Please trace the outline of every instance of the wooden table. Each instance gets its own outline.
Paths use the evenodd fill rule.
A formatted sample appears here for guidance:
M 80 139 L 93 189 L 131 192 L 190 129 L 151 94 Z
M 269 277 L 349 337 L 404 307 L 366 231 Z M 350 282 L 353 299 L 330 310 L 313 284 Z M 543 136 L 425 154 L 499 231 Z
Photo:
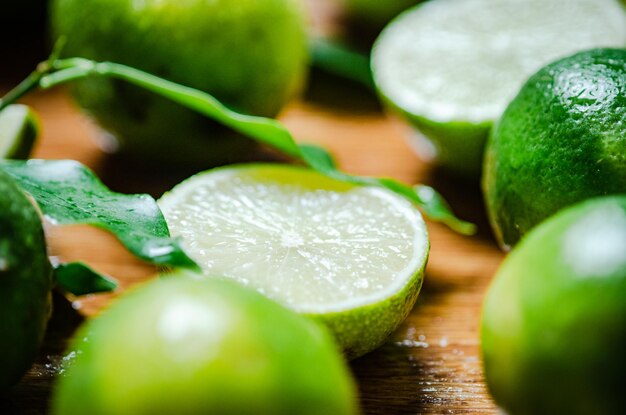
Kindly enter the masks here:
M 423 290 L 411 315 L 382 348 L 351 363 L 360 388 L 363 412 L 367 414 L 433 414 L 496 413 L 496 409 L 487 392 L 482 375 L 479 348 L 479 315 L 484 293 L 502 258 L 502 254 L 491 239 L 477 183 L 455 180 L 418 159 L 404 142 L 401 129 L 386 118 L 372 95 L 353 86 L 333 84 L 316 76 L 307 95 L 287 108 L 280 118 L 300 140 L 321 144 L 333 152 L 344 170 L 354 174 L 388 176 L 410 183 L 425 183 L 435 186 L 451 203 L 459 215 L 478 224 L 479 234 L 473 237 L 463 237 L 436 223 L 428 222 L 432 247 Z M 129 192 L 148 192 L 157 197 L 192 172 L 166 171 L 127 163 L 107 156 L 94 144 L 99 132 L 73 105 L 63 89 L 33 95 L 25 101 L 37 110 L 43 122 L 44 133 L 33 157 L 56 159 L 76 159 L 91 167 L 114 190 Z M 110 301 L 111 294 L 78 299 L 74 304 L 57 297 L 48 335 L 38 362 L 6 398 L 0 400 L 0 414 L 46 414 L 52 386 L 67 340 L 84 317 L 93 315 Z M 79 226 L 62 229 L 47 227 L 51 253 L 65 260 L 80 259 L 120 280 L 124 289 L 154 276 L 154 269 L 141 263 L 125 252 L 111 236 L 99 230 Z

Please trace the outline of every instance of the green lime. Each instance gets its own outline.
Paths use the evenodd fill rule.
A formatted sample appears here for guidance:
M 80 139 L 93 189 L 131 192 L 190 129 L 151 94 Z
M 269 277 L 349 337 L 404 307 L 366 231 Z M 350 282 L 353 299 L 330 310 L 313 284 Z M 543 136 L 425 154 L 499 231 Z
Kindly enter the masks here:
M 377 188 L 355 186 L 329 178 L 307 169 L 273 164 L 260 164 L 223 168 L 199 174 L 184 182 L 162 197 L 159 202 L 173 236 L 182 238 L 183 245 L 192 258 L 203 267 L 205 276 L 218 275 L 230 278 L 253 288 L 293 310 L 323 322 L 329 327 L 349 357 L 361 356 L 379 346 L 407 316 L 415 302 L 420 289 L 429 250 L 427 231 L 420 212 L 406 200 L 389 191 Z
M 66 35 L 67 43 L 63 51 L 65 56 L 78 56 L 101 61 L 111 61 L 132 66 L 184 85 L 208 92 L 231 108 L 244 113 L 272 117 L 302 88 L 307 68 L 308 45 L 303 9 L 297 0 L 89 0 L 53 0 L 51 13 L 54 36 Z M 132 157 L 166 163 L 203 164 L 217 163 L 241 158 L 254 147 L 253 142 L 190 110 L 123 82 L 96 77 L 76 83 L 74 93 L 78 102 L 108 133 L 106 137 L 114 138 L 113 145 Z
M 511 246 L 533 227 L 562 208 L 590 197 L 625 192 L 626 182 L 626 50 L 598 49 L 580 53 L 551 64 L 537 72 L 526 84 L 511 103 L 495 128 L 487 147 L 483 180 L 483 188 L 488 212 L 494 230 L 502 246 Z
M 492 126 L 529 76 L 550 62 L 578 51 L 594 47 L 624 47 L 626 43 L 626 10 L 618 0 L 499 0 L 437 0 L 426 2 L 401 15 L 385 29 L 375 44 L 372 55 L 372 65 L 375 81 L 382 97 L 392 110 L 420 131 L 411 140 L 423 158 L 436 158 L 441 165 L 456 173 L 478 178 L 481 169 L 484 145 Z
M 70 348 L 70 355 L 76 357 L 57 382 L 53 404 L 53 413 L 61 415 L 83 414 L 114 415 L 171 414 L 198 414 L 243 415 L 248 414 L 287 415 L 297 414 L 316 415 L 349 415 L 357 413 L 354 384 L 332 338 L 322 327 L 235 283 L 218 279 L 200 280 L 195 275 L 172 275 L 150 283 L 126 295 L 80 330 Z
M 52 287 L 51 268 L 47 258 L 46 247 L 41 221 L 35 208 L 7 174 L 0 169 L 0 332 L 2 336 L 0 349 L 0 395 L 7 391 L 29 368 L 35 360 L 45 332 L 51 305 L 50 291 Z
M 626 216 L 626 196 L 593 199 L 568 208 L 543 223 L 527 235 L 506 260 L 498 272 L 485 300 L 482 319 L 482 346 L 486 378 L 496 402 L 512 415 L 566 414 L 571 415 L 611 415 L 623 413 L 623 377 L 626 370 Z
M 11 105 L 0 112 L 0 158 L 21 159 L 27 159 L 39 134 L 39 122 L 37 116 L 29 107 L 22 105 Z

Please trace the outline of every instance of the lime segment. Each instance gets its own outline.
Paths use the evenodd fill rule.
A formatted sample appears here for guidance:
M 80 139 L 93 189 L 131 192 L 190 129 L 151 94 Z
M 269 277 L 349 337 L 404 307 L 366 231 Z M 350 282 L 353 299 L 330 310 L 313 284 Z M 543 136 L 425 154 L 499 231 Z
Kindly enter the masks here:
M 203 266 L 205 275 L 223 275 L 255 288 L 269 297 L 301 313 L 318 317 L 332 325 L 342 319 L 340 332 L 349 331 L 354 339 L 343 344 L 345 348 L 362 354 L 379 344 L 405 316 L 414 302 L 420 286 L 429 246 L 425 225 L 420 214 L 409 202 L 385 190 L 351 185 L 330 179 L 305 169 L 273 165 L 257 165 L 220 169 L 195 176 L 177 187 L 161 199 L 160 204 L 173 236 L 180 236 L 193 259 Z M 379 312 L 389 311 L 383 328 L 361 327 L 366 321 L 345 322 L 345 317 L 365 308 Z M 351 343 L 368 338 L 363 332 L 376 338 L 374 342 L 364 347 Z
M 0 158 L 19 159 L 25 159 L 29 156 L 36 139 L 39 133 L 39 123 L 34 112 L 29 107 L 22 105 L 11 105 L 0 112 Z
M 489 0 L 438 0 L 425 3 L 403 14 L 384 31 L 373 49 L 372 64 L 376 83 L 385 100 L 434 142 L 441 163 L 454 170 L 479 173 L 484 142 L 491 126 L 530 75 L 552 61 L 578 51 L 595 47 L 623 47 L 626 43 L 626 12 L 618 0 L 534 0 L 530 1 L 504 0 L 496 2 Z M 466 135 L 469 142 L 466 146 L 460 143 Z

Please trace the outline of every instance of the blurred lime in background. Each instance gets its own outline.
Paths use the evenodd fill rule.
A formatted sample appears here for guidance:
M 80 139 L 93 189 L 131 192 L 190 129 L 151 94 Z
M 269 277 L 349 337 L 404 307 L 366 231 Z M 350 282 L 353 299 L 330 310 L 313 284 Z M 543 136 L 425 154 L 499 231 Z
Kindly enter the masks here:
M 249 114 L 273 117 L 303 86 L 308 62 L 305 16 L 300 3 L 294 0 L 188 0 L 183 2 L 175 0 L 93 0 L 86 2 L 79 0 L 52 0 L 51 19 L 54 37 L 66 36 L 65 57 L 78 56 L 100 61 L 112 61 L 141 69 L 172 81 L 210 93 L 234 110 Z M 116 148 L 134 158 L 159 162 L 189 165 L 203 165 L 221 163 L 242 158 L 255 146 L 252 142 L 187 109 L 122 82 L 99 78 L 78 81 L 73 89 L 77 102 L 108 132 L 109 148 Z
M 485 299 L 482 318 L 482 347 L 486 378 L 490 390 L 497 403 L 510 415 L 577 414 L 611 415 L 623 412 L 623 377 L 626 370 L 626 262 L 626 196 L 592 199 L 564 210 L 537 227 L 524 238 L 502 265 Z
M 198 275 L 176 274 L 140 287 L 127 294 L 80 330 L 70 348 L 76 358 L 59 378 L 53 402 L 53 413 L 66 415 L 91 413 L 103 415 L 182 414 L 197 414 L 352 415 L 357 413 L 355 386 L 346 365 L 331 337 L 322 327 L 235 283 L 218 279 L 198 280 Z
M 423 3 L 397 18 L 384 30 L 373 49 L 372 64 L 375 81 L 382 98 L 394 112 L 419 131 L 410 138 L 413 145 L 424 158 L 437 160 L 440 165 L 461 176 L 476 179 L 480 174 L 485 142 L 494 122 L 501 116 L 506 106 L 531 74 L 552 61 L 578 51 L 594 47 L 622 47 L 626 45 L 626 10 L 618 0 L 534 0 L 530 1 L 504 0 L 496 2 L 488 0 L 434 0 Z
M 597 49 L 579 53 L 549 65 L 532 76 L 509 106 L 495 128 L 487 146 L 483 182 L 483 188 L 488 214 L 496 236 L 503 247 L 512 246 L 533 227 L 562 208 L 591 197 L 625 192 L 626 186 L 626 49 Z

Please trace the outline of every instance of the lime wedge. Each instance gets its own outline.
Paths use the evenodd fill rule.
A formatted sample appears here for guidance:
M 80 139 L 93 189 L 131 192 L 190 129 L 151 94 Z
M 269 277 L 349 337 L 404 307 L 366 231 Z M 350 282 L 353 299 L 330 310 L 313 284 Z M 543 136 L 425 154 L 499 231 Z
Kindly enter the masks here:
M 39 133 L 39 123 L 36 114 L 29 107 L 22 105 L 11 105 L 0 112 L 0 158 L 17 159 L 25 159 L 29 157 L 33 146 Z
M 420 213 L 406 200 L 386 190 L 352 185 L 328 178 L 306 169 L 289 166 L 259 164 L 224 168 L 202 173 L 187 180 L 165 195 L 159 202 L 173 236 L 180 236 L 191 257 L 202 265 L 205 275 L 229 277 L 253 288 L 291 309 L 326 323 L 331 329 L 349 357 L 359 356 L 379 346 L 406 316 L 412 307 L 419 292 L 429 249 L 427 231 Z
M 548 63 L 581 50 L 597 47 L 624 47 L 626 43 L 626 10 L 618 0 L 436 0 L 424 3 L 404 13 L 390 24 L 379 37 L 373 49 L 372 64 L 376 85 L 387 103 L 422 133 L 412 140 L 416 147 L 434 152 L 439 163 L 453 171 L 479 175 L 485 140 L 493 124 L 529 76 Z

